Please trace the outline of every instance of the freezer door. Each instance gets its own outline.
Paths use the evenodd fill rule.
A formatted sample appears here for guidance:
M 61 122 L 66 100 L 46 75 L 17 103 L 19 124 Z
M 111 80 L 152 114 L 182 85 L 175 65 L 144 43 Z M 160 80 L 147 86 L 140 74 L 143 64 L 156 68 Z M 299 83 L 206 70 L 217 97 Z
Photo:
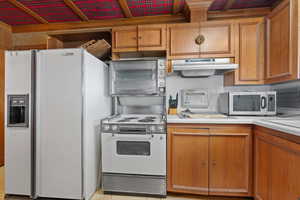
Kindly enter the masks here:
M 33 63 L 32 61 L 33 51 L 7 51 L 5 57 L 5 115 L 5 194 L 22 195 L 31 196 L 32 192 L 32 149 L 32 128 L 33 124 L 31 119 L 32 115 L 32 102 L 33 90 L 32 83 Z
M 71 49 L 69 50 L 51 50 L 39 51 L 37 54 L 37 109 L 37 124 L 36 128 L 37 138 L 37 197 L 76 199 L 81 199 L 83 194 L 82 185 L 82 91 L 82 49 Z

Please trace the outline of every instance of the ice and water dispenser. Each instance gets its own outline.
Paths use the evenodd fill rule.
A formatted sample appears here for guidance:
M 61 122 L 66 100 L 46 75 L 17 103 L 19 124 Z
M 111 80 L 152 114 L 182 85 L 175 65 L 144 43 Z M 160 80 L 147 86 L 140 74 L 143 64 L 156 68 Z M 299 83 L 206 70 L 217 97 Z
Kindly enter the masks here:
M 29 125 L 29 95 L 27 94 L 25 95 L 8 95 L 8 107 L 7 126 L 10 127 L 28 127 Z

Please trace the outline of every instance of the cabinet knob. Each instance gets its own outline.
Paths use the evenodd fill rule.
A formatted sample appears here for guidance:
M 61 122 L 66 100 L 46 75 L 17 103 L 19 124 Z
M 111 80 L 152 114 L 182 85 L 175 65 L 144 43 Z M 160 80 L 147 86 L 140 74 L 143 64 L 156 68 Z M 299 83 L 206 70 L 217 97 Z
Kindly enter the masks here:
M 139 35 L 138 39 L 142 39 L 141 35 L 140 37 Z
M 212 161 L 212 166 L 216 166 L 216 164 L 217 164 L 215 160 Z
M 201 164 L 202 167 L 205 167 L 206 166 L 206 162 L 204 161 L 202 161 Z
M 202 35 L 200 35 L 195 39 L 195 43 L 198 45 L 200 45 L 204 43 L 205 39 L 206 38 Z

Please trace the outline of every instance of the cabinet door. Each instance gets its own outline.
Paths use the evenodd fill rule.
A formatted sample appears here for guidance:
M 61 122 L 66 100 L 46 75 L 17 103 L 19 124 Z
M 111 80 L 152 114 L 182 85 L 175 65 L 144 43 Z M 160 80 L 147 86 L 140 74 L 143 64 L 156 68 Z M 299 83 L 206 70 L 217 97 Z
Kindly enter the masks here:
M 271 192 L 270 197 L 271 200 L 278 200 L 289 199 L 294 200 L 292 199 L 298 200 L 300 197 L 300 175 L 299 171 L 300 167 L 300 146 L 298 146 L 298 151 L 293 149 L 289 149 L 288 146 L 282 146 L 278 143 L 277 145 L 272 145 L 271 150 L 271 165 L 270 169 L 271 175 L 271 181 L 270 188 Z
M 234 85 L 247 84 L 264 84 L 264 68 L 265 44 L 264 46 L 265 40 L 264 41 L 265 33 L 265 25 L 263 17 L 258 19 L 252 19 L 242 20 L 237 24 L 238 28 L 238 35 L 236 39 L 237 46 L 235 47 L 239 50 L 236 53 L 235 62 L 239 64 L 239 68 L 234 71 L 229 73 L 234 73 Z M 226 80 L 226 74 L 225 77 Z
M 255 136 L 255 174 L 254 180 L 255 182 L 255 196 L 257 200 L 269 200 L 270 198 L 269 196 L 270 174 L 269 172 L 271 168 L 270 158 L 271 154 L 270 155 L 271 149 L 271 145 L 268 143 L 262 138 L 256 135 Z
M 147 51 L 162 50 L 166 50 L 166 25 L 139 25 L 138 28 L 138 50 L 141 51 Z
M 123 27 L 112 28 L 113 40 L 113 47 L 112 51 L 115 52 L 133 52 L 138 50 L 138 45 L 137 26 L 127 26 Z
M 267 58 L 267 62 L 266 79 L 267 83 L 281 82 L 284 81 L 296 79 L 298 78 L 297 51 L 298 40 L 297 39 L 297 25 L 296 21 L 297 7 L 297 0 L 286 0 L 281 3 L 267 18 Z
M 252 173 L 252 150 L 251 131 L 251 127 L 247 128 L 233 128 L 211 129 L 210 146 L 210 157 L 209 161 L 210 165 L 209 176 L 209 194 L 213 195 L 252 196 L 252 183 L 251 179 Z
M 234 27 L 232 23 L 228 22 L 223 23 L 217 22 L 219 23 L 209 22 L 202 22 L 204 23 L 200 23 L 200 41 L 197 41 L 200 47 L 200 57 L 204 58 L 213 57 L 234 57 Z
M 169 25 L 168 28 L 168 43 L 169 41 L 168 57 L 171 59 L 176 59 L 195 58 L 199 58 L 199 53 L 200 47 L 197 43 L 196 40 L 198 36 L 199 38 L 200 32 L 200 28 L 199 30 L 200 25 L 197 23 L 194 23 L 190 24 L 177 24 Z
M 190 193 L 208 195 L 208 157 L 209 133 L 208 129 L 198 129 L 177 128 L 173 129 L 169 129 L 168 148 L 168 191 Z

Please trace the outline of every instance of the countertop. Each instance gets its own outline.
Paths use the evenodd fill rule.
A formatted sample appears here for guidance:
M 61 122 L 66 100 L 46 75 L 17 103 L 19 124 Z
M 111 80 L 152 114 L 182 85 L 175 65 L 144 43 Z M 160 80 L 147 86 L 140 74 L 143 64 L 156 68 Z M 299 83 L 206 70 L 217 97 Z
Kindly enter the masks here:
M 195 124 L 249 124 L 256 125 L 275 130 L 279 131 L 298 136 L 300 136 L 300 128 L 293 127 L 283 123 L 277 124 L 279 123 L 272 122 L 272 120 L 280 120 L 284 119 L 285 121 L 290 120 L 299 120 L 299 124 L 300 123 L 300 119 L 298 118 L 290 118 L 272 117 L 268 117 L 264 116 L 260 117 L 251 117 L 253 116 L 247 117 L 242 116 L 244 117 L 235 116 L 223 118 L 203 118 L 191 119 L 187 118 L 183 119 L 176 115 L 168 115 L 167 118 L 167 123 L 170 124 L 174 123 Z

